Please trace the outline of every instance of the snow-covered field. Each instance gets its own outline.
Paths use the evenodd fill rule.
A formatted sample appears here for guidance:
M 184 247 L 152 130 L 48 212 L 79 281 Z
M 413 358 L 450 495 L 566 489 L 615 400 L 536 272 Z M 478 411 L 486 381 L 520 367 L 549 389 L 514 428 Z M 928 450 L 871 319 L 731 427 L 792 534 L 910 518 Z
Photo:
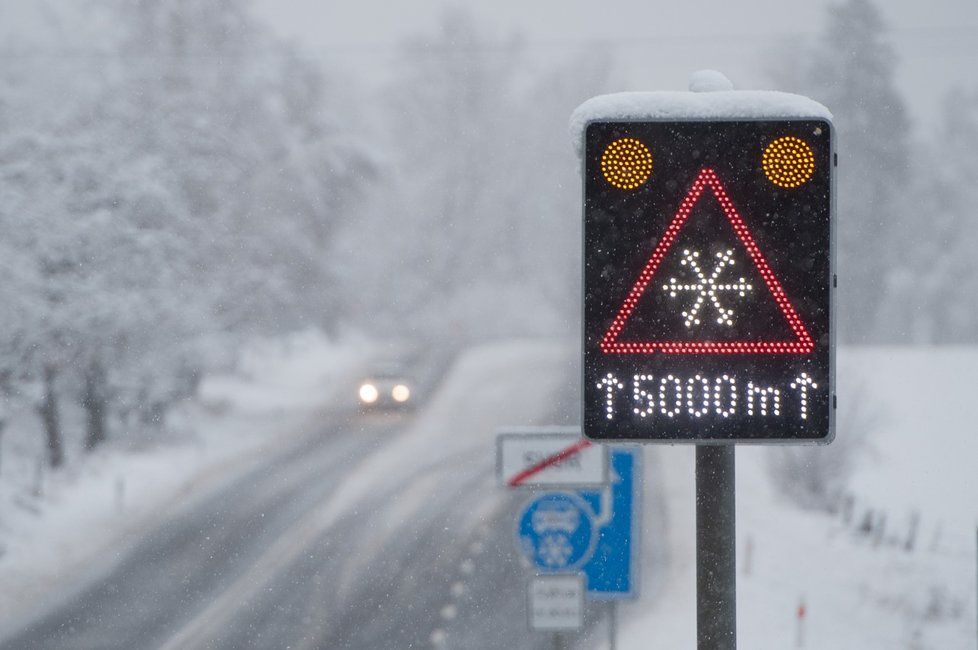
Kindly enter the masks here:
M 12 625 L 30 613 L 27 609 L 66 596 L 72 587 L 106 569 L 146 527 L 156 521 L 161 511 L 174 510 L 248 468 L 273 445 L 281 445 L 306 430 L 320 409 L 338 401 L 342 391 L 350 391 L 350 377 L 363 363 L 370 349 L 366 343 L 338 346 L 309 333 L 288 340 L 257 344 L 245 352 L 235 373 L 211 377 L 202 384 L 200 400 L 181 409 L 178 428 L 155 444 L 144 443 L 131 450 L 113 446 L 81 462 L 70 463 L 64 470 L 43 476 L 39 487 L 13 470 L 0 477 L 0 619 L 0 626 Z M 29 419 L 31 413 L 20 413 L 12 420 L 5 444 L 11 450 L 34 448 L 27 436 L 41 436 Z M 14 470 L 19 459 L 7 458 L 9 469 Z
M 740 647 L 758 650 L 804 647 L 822 650 L 965 649 L 975 648 L 976 568 L 975 528 L 978 523 L 978 436 L 969 409 L 978 386 L 978 349 L 945 348 L 925 349 L 868 348 L 840 350 L 839 399 L 855 396 L 870 401 L 878 417 L 869 430 L 866 447 L 859 453 L 849 489 L 854 503 L 852 522 L 846 525 L 842 516 L 803 510 L 787 500 L 769 478 L 770 448 L 740 448 L 737 453 L 738 545 L 738 627 Z M 663 545 L 668 564 L 662 572 L 648 571 L 645 598 L 624 608 L 623 649 L 695 648 L 693 450 L 687 447 L 649 449 L 649 473 L 658 472 L 666 499 L 667 534 L 645 533 L 646 555 L 654 554 L 651 545 Z M 868 535 L 858 531 L 869 510 L 877 523 L 885 516 L 886 526 Z M 905 549 L 915 515 L 919 518 L 913 551 Z M 803 605 L 805 614 L 799 631 L 799 607 Z

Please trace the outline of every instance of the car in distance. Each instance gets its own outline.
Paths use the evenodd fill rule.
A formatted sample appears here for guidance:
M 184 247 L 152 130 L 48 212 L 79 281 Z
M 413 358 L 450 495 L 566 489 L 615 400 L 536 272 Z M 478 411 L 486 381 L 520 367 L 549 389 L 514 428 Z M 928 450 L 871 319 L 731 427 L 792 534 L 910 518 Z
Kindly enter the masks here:
M 407 408 L 412 405 L 413 396 L 412 392 L 413 382 L 401 371 L 394 369 L 382 369 L 372 373 L 358 385 L 358 395 L 359 405 L 362 410 L 399 409 Z

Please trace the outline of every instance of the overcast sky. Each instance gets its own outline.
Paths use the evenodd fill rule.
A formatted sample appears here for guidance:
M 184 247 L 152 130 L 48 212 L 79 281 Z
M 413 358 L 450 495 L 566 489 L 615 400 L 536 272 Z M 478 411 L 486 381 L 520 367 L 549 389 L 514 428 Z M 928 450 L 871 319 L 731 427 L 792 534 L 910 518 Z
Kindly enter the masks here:
M 709 66 L 723 71 L 740 87 L 765 87 L 764 59 L 781 44 L 792 44 L 800 36 L 816 34 L 820 30 L 828 2 L 786 2 L 782 0 L 683 0 L 671 3 L 636 0 L 493 0 L 452 4 L 470 7 L 493 32 L 501 36 L 516 30 L 528 40 L 533 52 L 542 58 L 580 51 L 589 45 L 612 46 L 632 89 L 684 89 L 689 72 Z M 256 11 L 270 21 L 282 34 L 297 38 L 311 53 L 348 72 L 372 80 L 380 78 L 393 54 L 393 46 L 406 36 L 432 29 L 443 9 L 450 4 L 439 0 L 254 0 Z M 888 0 L 877 3 L 883 8 L 900 61 L 898 81 L 907 96 L 913 116 L 919 121 L 932 117 L 940 97 L 951 84 L 978 85 L 978 3 L 974 0 Z

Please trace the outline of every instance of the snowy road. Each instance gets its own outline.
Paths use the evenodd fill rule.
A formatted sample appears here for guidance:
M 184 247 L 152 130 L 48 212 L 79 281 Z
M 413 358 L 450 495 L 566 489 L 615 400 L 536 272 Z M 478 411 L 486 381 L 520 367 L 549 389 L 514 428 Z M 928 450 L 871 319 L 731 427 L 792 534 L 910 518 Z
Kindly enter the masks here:
M 513 512 L 522 498 L 494 486 L 491 429 L 504 423 L 529 424 L 562 409 L 558 398 L 567 357 L 563 350 L 536 351 L 495 349 L 460 362 L 432 403 L 416 415 L 361 415 L 339 412 L 292 448 L 161 523 L 158 529 L 132 548 L 110 572 L 1 645 L 5 648 L 491 648 L 551 647 L 551 640 L 527 631 L 524 598 L 526 573 L 513 548 Z M 600 624 L 600 610 L 594 610 L 588 620 Z M 483 386 L 480 396 L 473 397 L 472 386 Z M 488 377 L 495 381 L 496 389 L 485 388 Z
M 174 630 L 224 590 L 228 583 L 247 569 L 267 545 L 289 528 L 302 513 L 327 494 L 345 465 L 377 437 L 390 432 L 391 425 L 373 425 L 361 431 L 348 421 L 306 439 L 294 450 L 241 478 L 189 511 L 161 523 L 159 529 L 137 544 L 110 574 L 34 624 L 21 635 L 8 640 L 2 647 L 88 648 L 105 647 L 150 647 L 163 643 Z

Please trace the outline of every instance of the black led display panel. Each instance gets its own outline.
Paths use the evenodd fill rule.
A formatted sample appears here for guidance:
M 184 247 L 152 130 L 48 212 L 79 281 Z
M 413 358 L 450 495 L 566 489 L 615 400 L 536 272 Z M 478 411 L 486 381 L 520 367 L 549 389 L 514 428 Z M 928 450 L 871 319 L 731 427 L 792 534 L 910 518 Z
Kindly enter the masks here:
M 831 441 L 834 419 L 834 348 L 831 310 L 834 278 L 832 246 L 833 146 L 831 124 L 824 120 L 765 120 L 761 121 L 591 122 L 584 133 L 584 181 L 583 430 L 592 439 L 676 442 L 787 441 Z

